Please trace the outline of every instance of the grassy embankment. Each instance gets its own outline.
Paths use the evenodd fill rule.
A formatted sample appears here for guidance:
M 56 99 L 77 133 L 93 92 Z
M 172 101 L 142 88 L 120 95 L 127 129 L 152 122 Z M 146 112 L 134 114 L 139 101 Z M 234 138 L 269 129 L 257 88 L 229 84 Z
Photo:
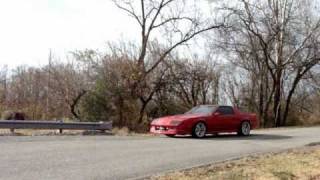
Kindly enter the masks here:
M 287 180 L 291 179 L 320 180 L 320 146 L 307 147 L 278 153 L 272 153 L 247 157 L 236 160 L 200 167 L 182 171 L 178 171 L 162 175 L 152 177 L 153 180 L 197 180 L 201 179 L 206 180 L 223 180 L 227 179 L 236 180 L 248 179 L 261 180 Z

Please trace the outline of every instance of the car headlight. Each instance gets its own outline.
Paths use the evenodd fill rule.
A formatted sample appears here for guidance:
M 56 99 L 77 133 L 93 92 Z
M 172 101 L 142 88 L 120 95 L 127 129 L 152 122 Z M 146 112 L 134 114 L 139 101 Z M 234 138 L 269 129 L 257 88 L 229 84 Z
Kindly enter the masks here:
M 183 121 L 176 120 L 172 120 L 170 123 L 170 125 L 175 126 L 177 126 L 181 124 L 182 122 Z

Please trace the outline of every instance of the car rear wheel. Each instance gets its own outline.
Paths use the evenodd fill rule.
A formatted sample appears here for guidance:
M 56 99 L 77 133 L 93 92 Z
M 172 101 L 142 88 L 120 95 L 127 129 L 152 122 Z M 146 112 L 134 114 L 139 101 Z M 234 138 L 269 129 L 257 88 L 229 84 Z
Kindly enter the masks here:
M 250 123 L 247 121 L 243 121 L 245 122 L 242 122 L 239 130 L 238 135 L 245 136 L 246 136 L 250 135 L 251 127 Z
M 197 138 L 201 138 L 205 137 L 207 129 L 207 128 L 205 124 L 206 123 L 200 122 L 198 122 L 193 128 L 192 132 L 192 136 Z

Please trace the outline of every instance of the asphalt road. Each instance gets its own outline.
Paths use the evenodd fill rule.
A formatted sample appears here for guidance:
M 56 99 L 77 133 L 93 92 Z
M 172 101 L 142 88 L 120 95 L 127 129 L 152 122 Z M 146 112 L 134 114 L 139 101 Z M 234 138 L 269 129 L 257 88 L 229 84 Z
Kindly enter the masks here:
M 0 137 L 0 179 L 9 180 L 36 180 L 44 179 L 48 180 L 71 179 L 83 180 L 118 179 L 126 179 L 139 178 L 149 175 L 164 172 L 171 170 L 181 169 L 225 160 L 254 153 L 276 151 L 303 146 L 309 143 L 316 142 L 320 142 L 320 127 L 315 127 L 311 128 L 306 128 L 252 131 L 253 135 L 249 137 L 239 137 L 232 135 L 225 135 L 216 137 L 212 137 L 199 140 L 186 137 L 177 138 L 155 137 L 128 137 L 106 136 L 66 136 L 6 137 L 4 136 Z

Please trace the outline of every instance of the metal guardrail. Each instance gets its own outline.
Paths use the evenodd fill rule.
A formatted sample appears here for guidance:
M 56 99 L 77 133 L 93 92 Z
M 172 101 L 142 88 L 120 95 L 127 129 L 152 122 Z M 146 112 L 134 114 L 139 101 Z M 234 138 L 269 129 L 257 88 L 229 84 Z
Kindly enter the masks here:
M 73 122 L 53 121 L 37 121 L 17 120 L 0 120 L 0 129 L 10 129 L 12 133 L 16 129 L 58 129 L 61 134 L 64 129 L 73 130 L 97 130 L 102 131 L 111 130 L 112 128 L 112 122 L 100 122 L 96 123 L 92 122 Z

